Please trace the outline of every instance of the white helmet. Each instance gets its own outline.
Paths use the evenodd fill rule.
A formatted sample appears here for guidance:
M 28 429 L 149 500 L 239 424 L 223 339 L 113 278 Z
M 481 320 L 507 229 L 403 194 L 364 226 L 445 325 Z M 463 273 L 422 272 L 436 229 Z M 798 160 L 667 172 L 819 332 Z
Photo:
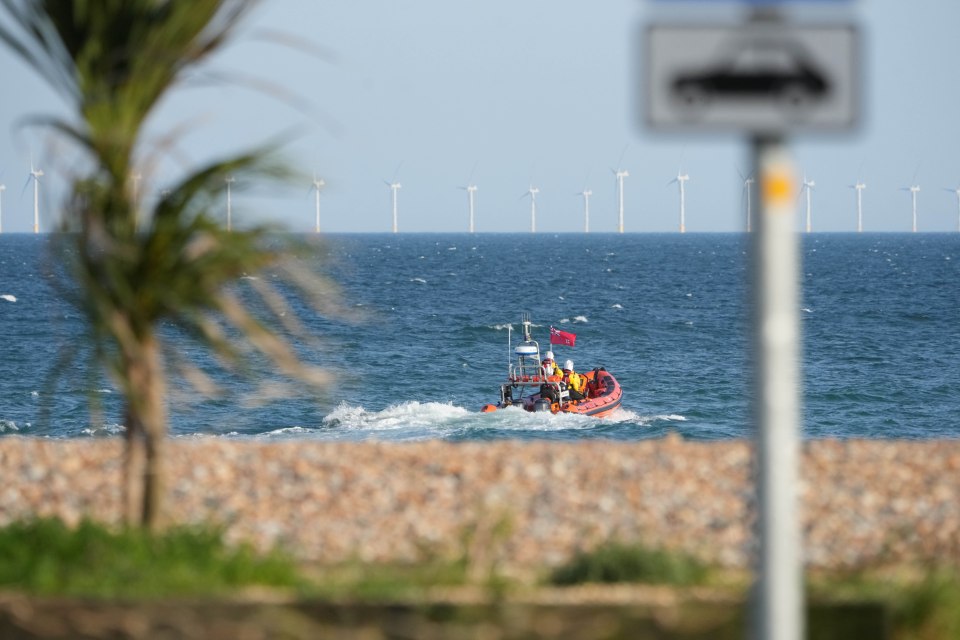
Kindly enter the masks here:
M 574 369 L 574 365 L 573 361 L 568 359 L 564 364 L 563 369 L 565 371 L 573 371 Z
M 544 360 L 548 360 L 555 361 L 555 357 L 553 352 L 551 351 L 547 351 L 544 356 Z

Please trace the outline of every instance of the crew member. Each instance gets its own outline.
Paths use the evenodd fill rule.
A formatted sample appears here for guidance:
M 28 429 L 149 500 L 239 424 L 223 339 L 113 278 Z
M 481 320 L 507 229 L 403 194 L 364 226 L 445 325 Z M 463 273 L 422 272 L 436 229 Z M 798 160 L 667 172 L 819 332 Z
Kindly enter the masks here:
M 568 360 L 564 363 L 563 372 L 563 376 L 562 380 L 566 383 L 569 393 L 570 400 L 583 400 L 586 396 L 586 378 L 582 375 L 575 372 L 572 360 Z
M 559 381 L 562 377 L 562 372 L 556 363 L 554 355 L 552 351 L 547 351 L 542 361 L 542 369 L 545 379 L 551 381 Z

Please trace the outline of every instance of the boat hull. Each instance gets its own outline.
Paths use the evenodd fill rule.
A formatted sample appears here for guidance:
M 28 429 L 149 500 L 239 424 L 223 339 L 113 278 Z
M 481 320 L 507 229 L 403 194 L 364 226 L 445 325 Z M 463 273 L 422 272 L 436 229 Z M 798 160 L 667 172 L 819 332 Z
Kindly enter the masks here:
M 552 413 L 570 413 L 598 417 L 606 417 L 622 405 L 622 389 L 614 376 L 601 367 L 583 374 L 587 379 L 588 396 L 582 400 L 575 400 L 561 403 L 553 402 L 541 397 L 541 393 L 535 393 L 516 404 L 531 412 L 548 410 Z M 491 412 L 503 407 L 498 404 L 487 404 L 480 411 L 485 412 Z

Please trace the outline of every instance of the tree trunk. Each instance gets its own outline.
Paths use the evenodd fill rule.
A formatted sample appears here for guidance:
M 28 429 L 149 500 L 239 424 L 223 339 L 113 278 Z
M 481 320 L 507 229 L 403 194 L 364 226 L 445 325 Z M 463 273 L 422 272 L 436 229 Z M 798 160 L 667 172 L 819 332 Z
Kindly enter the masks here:
M 134 524 L 137 520 L 139 510 L 139 523 L 143 528 L 154 529 L 160 521 L 164 486 L 163 481 L 163 442 L 166 431 L 167 414 L 164 400 L 166 388 L 160 345 L 153 335 L 149 334 L 127 345 L 124 354 L 125 377 L 127 385 L 125 485 L 125 513 L 128 524 Z
M 145 456 L 143 442 L 143 430 L 138 417 L 132 410 L 128 401 L 125 416 L 125 450 L 123 472 L 123 518 L 126 526 L 136 526 L 139 522 L 139 506 L 142 502 L 142 486 L 140 480 L 143 474 Z

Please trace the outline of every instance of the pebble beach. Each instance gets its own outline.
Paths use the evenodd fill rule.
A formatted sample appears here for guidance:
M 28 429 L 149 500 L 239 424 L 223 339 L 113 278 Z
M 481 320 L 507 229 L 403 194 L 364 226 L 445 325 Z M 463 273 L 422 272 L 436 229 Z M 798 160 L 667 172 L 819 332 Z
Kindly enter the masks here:
M 614 540 L 684 551 L 723 567 L 744 568 L 752 565 L 755 494 L 752 478 L 752 444 L 746 441 L 692 442 L 673 437 L 629 443 L 600 441 L 576 443 L 502 441 L 454 443 L 433 440 L 409 443 L 259 442 L 209 438 L 167 440 L 165 523 L 223 525 L 228 541 L 247 541 L 262 549 L 279 546 L 304 562 L 328 564 L 354 560 L 374 563 L 466 559 L 475 570 L 523 577 L 564 562 L 577 552 Z M 960 441 L 816 440 L 802 444 L 799 498 L 806 566 L 839 570 L 906 563 L 960 563 Z M 0 496 L 0 525 L 31 516 L 58 516 L 70 523 L 86 517 L 113 524 L 120 522 L 123 442 L 119 439 L 57 440 L 0 437 L 0 467 L 5 471 Z

